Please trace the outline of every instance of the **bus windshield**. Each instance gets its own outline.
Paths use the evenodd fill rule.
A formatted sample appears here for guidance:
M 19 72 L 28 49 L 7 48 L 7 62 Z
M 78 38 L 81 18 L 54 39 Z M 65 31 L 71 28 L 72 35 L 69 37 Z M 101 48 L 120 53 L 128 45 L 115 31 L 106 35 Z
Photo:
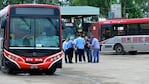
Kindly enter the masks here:
M 57 48 L 60 46 L 60 38 L 59 40 L 60 34 L 59 35 L 60 30 L 59 28 L 60 26 L 60 22 L 59 18 L 54 17 L 48 18 L 50 17 L 46 18 L 45 17 L 43 18 L 35 18 L 19 17 L 11 17 L 10 22 L 10 47 L 28 47 L 43 48 L 47 47 L 50 48 L 54 48 L 52 47 Z
M 71 37 L 75 37 L 75 27 L 73 26 L 65 26 L 65 28 L 63 28 L 63 33 L 62 31 L 63 35 L 63 39 L 70 38 Z

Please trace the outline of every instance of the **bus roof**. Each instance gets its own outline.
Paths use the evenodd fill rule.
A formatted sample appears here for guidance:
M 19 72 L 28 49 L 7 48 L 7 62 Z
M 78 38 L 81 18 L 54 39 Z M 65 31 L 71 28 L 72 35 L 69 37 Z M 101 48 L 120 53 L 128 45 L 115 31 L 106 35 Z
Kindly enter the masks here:
M 7 13 L 9 9 L 9 8 L 14 7 L 26 7 L 28 6 L 33 7 L 31 6 L 36 7 L 49 7 L 56 8 L 60 10 L 59 6 L 52 5 L 44 4 L 12 4 L 14 5 L 9 5 L 4 8 L 1 10 L 0 11 L 0 17 Z
M 58 6 L 46 4 L 15 4 L 13 5 L 9 5 L 12 7 L 21 7 L 32 6 L 37 7 L 35 6 L 40 7 L 38 6 L 43 7 L 49 7 L 56 8 L 60 9 Z
M 102 21 L 99 22 L 99 24 L 127 24 L 140 23 L 145 23 L 149 22 L 149 18 L 135 18 L 131 19 L 114 19 Z

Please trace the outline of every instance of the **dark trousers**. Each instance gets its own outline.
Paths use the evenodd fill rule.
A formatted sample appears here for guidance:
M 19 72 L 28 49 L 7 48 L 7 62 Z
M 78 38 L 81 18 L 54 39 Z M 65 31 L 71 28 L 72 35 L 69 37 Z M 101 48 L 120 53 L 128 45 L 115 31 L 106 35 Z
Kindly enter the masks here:
M 76 49 L 75 51 L 75 61 L 77 64 L 78 57 L 78 53 Z
M 68 55 L 69 63 L 72 63 L 73 53 L 73 48 L 69 48 L 68 51 Z
M 88 61 L 88 62 L 92 62 L 92 50 L 88 48 L 85 49 Z
M 77 49 L 77 50 L 79 57 L 79 62 L 82 62 L 82 58 L 83 56 L 83 60 L 86 61 L 85 59 L 84 50 L 85 49 Z
M 65 58 L 64 56 L 65 60 L 65 63 L 67 63 L 69 58 L 68 55 L 68 48 L 65 52 L 64 50 Z

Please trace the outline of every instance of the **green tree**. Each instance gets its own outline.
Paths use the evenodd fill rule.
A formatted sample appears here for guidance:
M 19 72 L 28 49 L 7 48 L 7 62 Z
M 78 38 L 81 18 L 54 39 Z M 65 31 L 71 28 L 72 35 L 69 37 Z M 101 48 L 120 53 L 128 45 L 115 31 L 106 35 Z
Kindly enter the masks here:
M 100 12 L 102 16 L 106 17 L 107 16 L 109 11 L 110 11 L 110 6 L 112 2 L 111 0 L 72 0 L 71 3 L 71 5 L 75 5 L 82 6 L 80 5 L 84 6 L 88 5 L 89 6 L 99 7 L 100 8 Z M 115 1 L 116 0 L 114 0 L 114 1 Z
M 22 4 L 29 3 L 33 3 L 33 0 L 0 0 L 0 7 L 1 9 L 6 6 L 10 4 Z M 52 0 L 36 0 L 37 3 L 42 4 L 52 4 Z
M 128 18 L 139 18 L 143 17 L 143 12 L 142 12 L 140 7 L 139 4 L 140 6 L 139 2 L 140 1 L 136 2 L 138 0 L 134 1 L 128 0 L 123 0 L 121 1 L 122 7 L 122 13 L 123 17 L 126 17 L 126 12 L 128 14 Z
M 126 17 L 126 15 L 127 13 L 129 18 L 134 18 L 143 17 L 143 13 L 142 11 L 144 8 L 144 11 L 148 10 L 149 12 L 149 9 L 146 7 L 144 7 L 144 4 L 148 2 L 149 4 L 149 1 L 147 0 L 120 0 L 120 2 L 122 6 L 122 16 L 125 17 Z M 117 0 L 72 0 L 71 3 L 71 5 L 85 5 L 99 7 L 100 9 L 100 14 L 105 17 L 109 16 L 108 15 L 108 11 L 109 13 L 110 11 L 111 4 L 113 4 L 117 3 Z

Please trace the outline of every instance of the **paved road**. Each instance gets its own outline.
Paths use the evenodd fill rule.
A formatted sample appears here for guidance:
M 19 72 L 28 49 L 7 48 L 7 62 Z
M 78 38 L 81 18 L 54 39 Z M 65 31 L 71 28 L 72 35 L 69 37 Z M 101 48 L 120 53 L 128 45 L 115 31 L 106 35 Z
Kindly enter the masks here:
M 100 63 L 81 63 L 67 64 L 63 63 L 63 69 L 58 69 L 55 74 L 56 75 L 31 75 L 24 73 L 16 75 L 12 75 L 2 74 L 4 73 L 0 72 L 0 84 L 19 84 L 17 83 L 26 84 L 148 84 L 149 82 L 149 59 L 149 54 L 139 54 L 137 55 L 101 55 Z

